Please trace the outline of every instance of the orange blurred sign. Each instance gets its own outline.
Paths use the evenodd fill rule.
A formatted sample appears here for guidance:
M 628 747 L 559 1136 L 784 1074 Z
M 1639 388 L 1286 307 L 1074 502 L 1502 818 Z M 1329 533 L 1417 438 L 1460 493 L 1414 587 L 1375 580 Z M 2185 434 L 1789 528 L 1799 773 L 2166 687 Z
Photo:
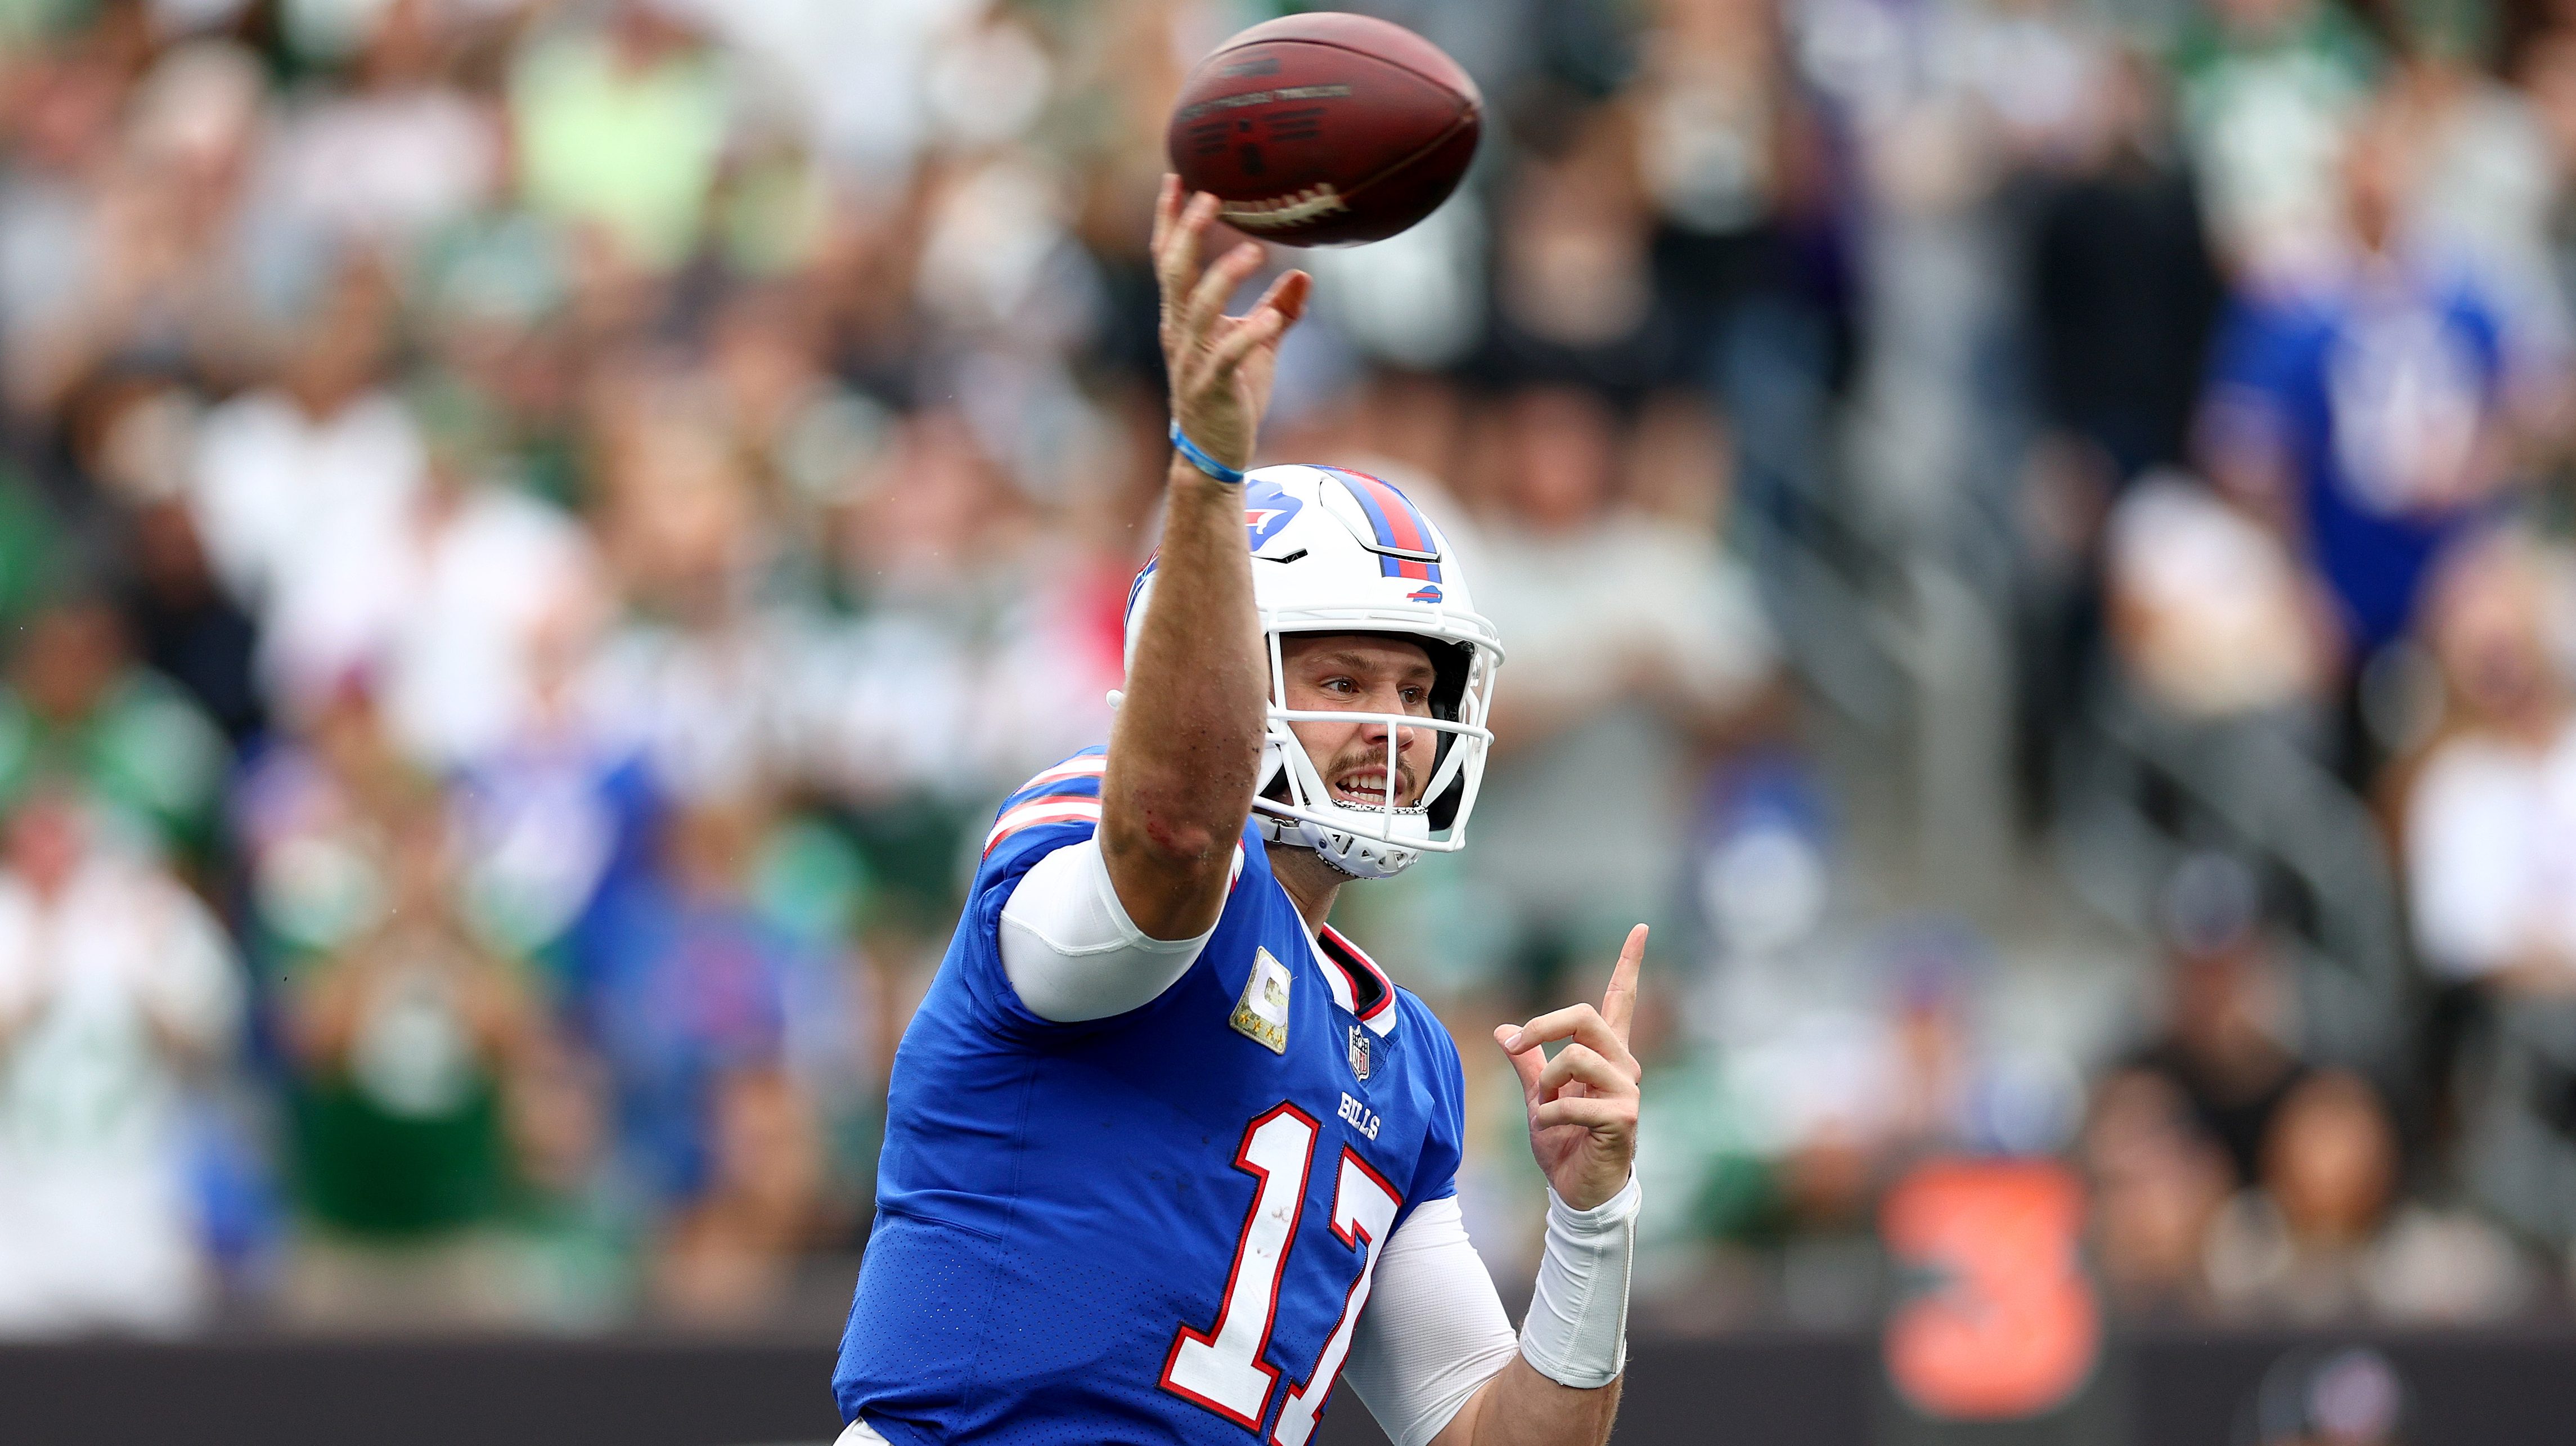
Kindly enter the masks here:
M 1889 1316 L 1884 1343 L 1889 1377 L 1902 1399 L 1926 1415 L 1961 1420 L 2004 1420 L 2040 1415 L 2068 1402 L 2090 1377 L 2100 1349 L 2100 1305 L 2080 1265 L 2084 1209 L 2082 1186 L 2070 1171 L 2052 1162 L 1946 1160 L 1924 1165 L 1902 1181 L 1885 1202 L 1881 1220 L 1885 1243 L 1902 1279 L 1914 1282 Z

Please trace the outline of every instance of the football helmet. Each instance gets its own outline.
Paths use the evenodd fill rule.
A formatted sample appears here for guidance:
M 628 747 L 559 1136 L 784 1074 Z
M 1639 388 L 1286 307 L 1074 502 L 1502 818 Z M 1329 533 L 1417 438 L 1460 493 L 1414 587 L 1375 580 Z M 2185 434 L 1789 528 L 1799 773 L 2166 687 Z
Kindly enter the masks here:
M 1492 736 L 1488 729 L 1493 683 L 1504 654 L 1495 628 L 1473 608 L 1462 566 L 1440 531 L 1394 486 L 1365 474 L 1331 467 L 1284 465 L 1254 470 L 1246 479 L 1243 502 L 1254 571 L 1254 591 L 1270 678 L 1266 736 L 1253 816 L 1265 839 L 1311 849 L 1336 868 L 1356 878 L 1393 877 L 1424 852 L 1452 852 L 1463 846 Z M 1429 716 L 1288 708 L 1281 639 L 1299 633 L 1388 633 L 1423 644 L 1436 670 Z M 1416 803 L 1352 804 L 1337 799 L 1290 724 L 1305 721 L 1379 721 L 1387 725 L 1387 779 L 1397 778 L 1397 728 L 1436 733 L 1434 762 Z M 1125 616 L 1127 659 L 1131 666 L 1159 562 L 1149 561 L 1132 585 Z

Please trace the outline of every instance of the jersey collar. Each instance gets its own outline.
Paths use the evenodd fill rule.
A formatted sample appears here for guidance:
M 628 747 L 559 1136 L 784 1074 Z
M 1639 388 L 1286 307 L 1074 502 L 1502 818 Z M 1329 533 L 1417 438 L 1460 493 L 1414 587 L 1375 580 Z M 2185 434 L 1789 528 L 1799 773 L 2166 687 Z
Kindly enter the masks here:
M 1354 1015 L 1361 1023 L 1380 1036 L 1389 1035 L 1397 1019 L 1394 986 L 1372 959 L 1328 924 L 1319 931 L 1308 931 L 1319 968 L 1337 1005 Z

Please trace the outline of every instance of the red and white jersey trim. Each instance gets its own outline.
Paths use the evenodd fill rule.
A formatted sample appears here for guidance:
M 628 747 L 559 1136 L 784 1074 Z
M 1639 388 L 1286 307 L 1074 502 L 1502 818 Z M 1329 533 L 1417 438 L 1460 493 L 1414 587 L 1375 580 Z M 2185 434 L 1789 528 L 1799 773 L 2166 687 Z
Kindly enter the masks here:
M 989 835 L 982 851 L 986 856 L 1008 837 L 1026 828 L 1054 823 L 1079 822 L 1099 825 L 1102 808 L 1096 799 L 1082 796 L 1060 795 L 1031 800 L 1004 812 Z M 1246 865 L 1244 847 L 1238 842 L 1232 853 L 1229 871 L 1229 891 L 1239 884 Z
M 1074 822 L 1088 823 L 1096 827 L 1101 817 L 1101 805 L 1096 798 L 1079 795 L 1053 795 L 1030 800 L 1003 812 L 989 835 L 982 851 L 987 855 L 1009 836 L 1027 828 L 1044 824 Z
M 1072 758 L 1033 777 L 1023 784 L 1017 792 L 1026 792 L 1070 779 L 1103 776 L 1108 761 L 1105 754 L 1088 754 Z
M 1390 1033 L 1398 1017 L 1393 984 L 1370 958 L 1328 924 L 1319 931 L 1316 955 L 1329 989 L 1337 1005 L 1355 1014 L 1363 1024 L 1382 1037 Z M 1364 995 L 1370 1000 L 1365 1012 L 1358 1003 Z

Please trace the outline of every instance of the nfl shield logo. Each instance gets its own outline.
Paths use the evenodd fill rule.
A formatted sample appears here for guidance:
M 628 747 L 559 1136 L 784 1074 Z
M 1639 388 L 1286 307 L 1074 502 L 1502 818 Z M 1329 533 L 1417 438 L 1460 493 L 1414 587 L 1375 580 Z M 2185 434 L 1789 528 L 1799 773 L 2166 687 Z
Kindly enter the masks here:
M 1371 1069 L 1370 1040 L 1363 1027 L 1357 1024 L 1349 1026 L 1348 1039 L 1348 1062 L 1356 1079 L 1365 1082 L 1370 1077 Z

